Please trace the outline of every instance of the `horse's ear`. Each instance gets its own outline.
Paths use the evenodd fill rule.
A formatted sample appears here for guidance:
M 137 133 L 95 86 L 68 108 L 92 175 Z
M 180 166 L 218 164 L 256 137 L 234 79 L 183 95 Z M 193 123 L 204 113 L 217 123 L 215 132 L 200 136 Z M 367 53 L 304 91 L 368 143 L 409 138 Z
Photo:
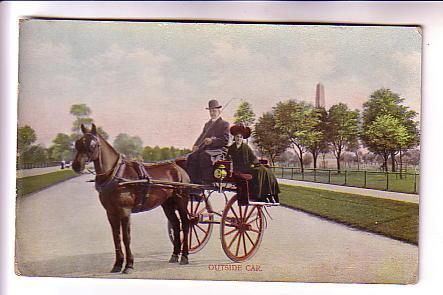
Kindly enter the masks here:
M 95 135 L 97 134 L 96 127 L 94 123 L 92 123 L 92 126 L 91 133 Z
M 87 131 L 84 125 L 85 124 L 81 124 L 81 131 L 84 133 L 88 132 Z

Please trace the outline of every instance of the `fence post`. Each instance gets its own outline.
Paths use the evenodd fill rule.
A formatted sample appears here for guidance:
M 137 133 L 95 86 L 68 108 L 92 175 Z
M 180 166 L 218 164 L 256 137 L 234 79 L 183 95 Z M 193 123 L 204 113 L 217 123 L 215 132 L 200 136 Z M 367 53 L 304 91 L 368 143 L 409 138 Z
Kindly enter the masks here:
M 281 167 L 281 178 L 284 178 L 284 169 L 285 168 Z
M 314 169 L 314 182 L 316 182 L 316 169 Z
M 294 167 L 291 167 L 291 180 L 293 180 L 294 171 Z
M 389 172 L 386 172 L 386 191 L 388 191 L 389 187 Z
M 347 183 L 347 170 L 345 170 L 345 182 L 344 184 L 346 187 Z
M 331 170 L 328 170 L 328 183 L 331 183 Z
M 368 187 L 367 186 L 367 172 L 365 169 L 364 174 L 364 188 Z
M 303 182 L 304 180 L 304 169 L 301 169 L 302 179 Z
M 414 193 L 417 193 L 417 174 L 414 174 Z

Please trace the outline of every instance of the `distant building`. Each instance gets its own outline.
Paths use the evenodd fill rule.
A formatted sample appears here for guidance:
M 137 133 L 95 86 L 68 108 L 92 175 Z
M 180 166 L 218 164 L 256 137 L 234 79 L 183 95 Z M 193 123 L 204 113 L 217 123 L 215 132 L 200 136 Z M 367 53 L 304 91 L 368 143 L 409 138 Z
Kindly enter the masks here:
M 316 92 L 315 103 L 315 107 L 325 107 L 325 93 L 323 84 L 319 83 L 316 86 Z

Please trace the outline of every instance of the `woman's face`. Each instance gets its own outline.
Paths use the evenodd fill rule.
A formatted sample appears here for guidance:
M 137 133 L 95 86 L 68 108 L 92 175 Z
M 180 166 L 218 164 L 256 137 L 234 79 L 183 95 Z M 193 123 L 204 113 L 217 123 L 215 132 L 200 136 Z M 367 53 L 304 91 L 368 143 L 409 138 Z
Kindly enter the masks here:
M 242 143 L 243 139 L 243 135 L 241 134 L 236 134 L 234 137 L 234 141 L 237 145 L 238 144 Z

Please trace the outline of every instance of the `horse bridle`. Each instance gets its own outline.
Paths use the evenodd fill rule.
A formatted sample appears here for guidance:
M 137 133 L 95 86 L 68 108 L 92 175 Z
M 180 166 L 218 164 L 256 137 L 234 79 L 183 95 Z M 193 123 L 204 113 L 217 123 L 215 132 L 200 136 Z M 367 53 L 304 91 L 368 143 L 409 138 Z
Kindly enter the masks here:
M 100 167 L 104 167 L 101 159 L 100 146 L 100 141 L 98 136 L 92 133 L 88 132 L 83 135 L 88 135 L 92 137 L 92 139 L 88 147 L 86 154 L 88 157 L 86 164 L 92 162 L 90 161 L 94 161 L 98 160 L 99 162 Z M 115 169 L 115 165 L 109 169 L 101 173 L 96 173 L 98 172 L 93 173 L 97 176 L 100 176 L 108 174 L 110 172 Z M 91 152 L 91 148 L 93 149 Z

